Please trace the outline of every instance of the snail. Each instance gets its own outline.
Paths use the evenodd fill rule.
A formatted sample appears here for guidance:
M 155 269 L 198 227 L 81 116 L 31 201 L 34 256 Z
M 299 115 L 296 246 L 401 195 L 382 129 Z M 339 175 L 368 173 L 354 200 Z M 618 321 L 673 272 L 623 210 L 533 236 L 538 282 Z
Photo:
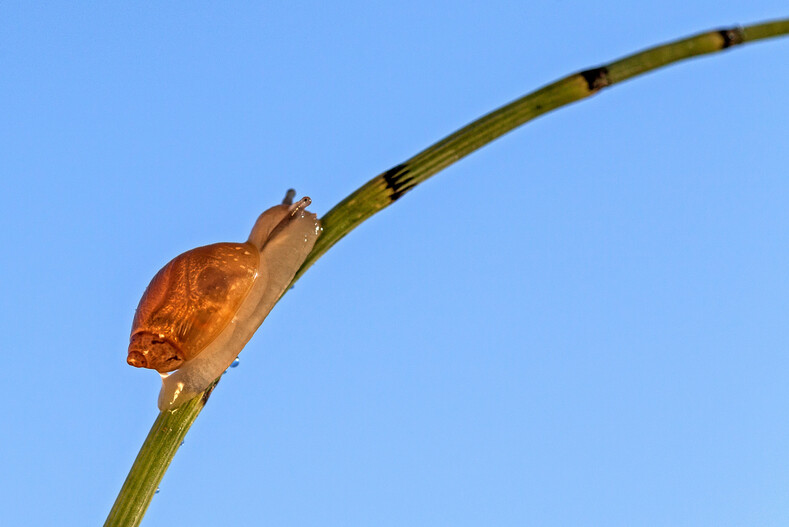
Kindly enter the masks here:
M 305 210 L 312 201 L 306 196 L 293 205 L 294 190 L 289 190 L 283 203 L 267 210 L 259 216 L 247 241 L 243 243 L 218 243 L 196 248 L 179 255 L 164 266 L 154 277 L 141 298 L 133 321 L 127 360 L 131 366 L 155 369 L 161 374 L 163 381 L 158 403 L 160 410 L 173 409 L 203 391 L 227 369 L 263 321 L 287 287 L 311 250 L 322 229 L 316 215 Z

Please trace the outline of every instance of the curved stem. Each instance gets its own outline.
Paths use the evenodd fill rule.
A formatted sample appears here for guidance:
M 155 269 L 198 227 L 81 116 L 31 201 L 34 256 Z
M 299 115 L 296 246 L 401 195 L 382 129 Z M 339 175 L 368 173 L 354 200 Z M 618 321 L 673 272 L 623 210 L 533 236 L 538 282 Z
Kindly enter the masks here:
M 321 220 L 325 229 L 313 250 L 297 274 L 297 279 L 326 251 L 364 220 L 396 201 L 415 186 L 467 155 L 527 122 L 546 113 L 595 94 L 604 88 L 673 63 L 697 56 L 716 52 L 747 42 L 789 34 L 789 18 L 745 27 L 735 27 L 706 32 L 645 50 L 604 65 L 579 72 L 560 79 L 518 99 L 476 120 L 417 154 L 408 160 L 373 178 L 334 207 Z
M 508 132 L 541 115 L 594 94 L 611 85 L 682 60 L 723 50 L 740 44 L 789 34 L 789 18 L 755 25 L 710 31 L 645 50 L 604 65 L 573 74 L 545 86 L 486 115 L 462 128 L 400 164 L 370 180 L 339 203 L 322 218 L 324 231 L 295 277 L 293 283 L 321 256 L 338 241 L 366 219 L 396 201 L 415 186 L 448 166 Z M 201 395 L 173 411 L 162 412 L 156 420 L 131 469 L 104 526 L 135 526 L 139 524 L 168 466 L 190 426 L 198 416 L 219 378 Z
M 154 495 L 163 476 L 190 427 L 204 407 L 219 378 L 200 395 L 175 409 L 160 412 L 141 448 L 112 508 L 104 525 L 109 526 L 138 526 Z

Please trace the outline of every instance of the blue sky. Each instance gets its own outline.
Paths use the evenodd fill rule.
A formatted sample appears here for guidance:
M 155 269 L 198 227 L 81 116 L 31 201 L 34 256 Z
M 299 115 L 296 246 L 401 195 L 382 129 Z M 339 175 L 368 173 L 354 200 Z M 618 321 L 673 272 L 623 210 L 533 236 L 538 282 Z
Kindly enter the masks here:
M 321 259 L 280 303 L 214 393 L 166 475 L 142 525 L 786 525 L 789 520 L 789 415 L 787 181 L 789 121 L 789 41 L 779 39 L 696 60 L 631 81 L 533 122 L 446 170 L 355 230 Z M 402 2 L 393 5 L 308 3 L 115 5 L 5 3 L 0 9 L 0 173 L 2 177 L 0 333 L 8 370 L 0 389 L 4 430 L 0 443 L 0 522 L 6 525 L 94 525 L 103 521 L 157 412 L 158 376 L 124 364 L 131 318 L 147 282 L 168 259 L 197 245 L 245 239 L 256 216 L 294 186 L 321 215 L 361 184 L 469 121 L 549 81 L 658 43 L 707 29 L 789 15 L 784 2 L 667 2 L 632 3 Z

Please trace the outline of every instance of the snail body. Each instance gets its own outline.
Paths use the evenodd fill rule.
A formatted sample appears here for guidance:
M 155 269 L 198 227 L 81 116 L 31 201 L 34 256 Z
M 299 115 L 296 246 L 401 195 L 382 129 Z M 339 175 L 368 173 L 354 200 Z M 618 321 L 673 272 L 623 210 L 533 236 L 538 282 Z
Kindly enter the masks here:
M 179 255 L 167 264 L 156 274 L 143 295 L 134 317 L 127 360 L 130 365 L 154 369 L 162 374 L 163 385 L 159 398 L 159 409 L 173 409 L 204 390 L 227 369 L 276 303 L 311 250 L 322 229 L 316 215 L 305 210 L 311 201 L 306 197 L 294 205 L 289 204 L 285 203 L 268 209 L 257 220 L 246 243 L 219 243 L 196 248 Z

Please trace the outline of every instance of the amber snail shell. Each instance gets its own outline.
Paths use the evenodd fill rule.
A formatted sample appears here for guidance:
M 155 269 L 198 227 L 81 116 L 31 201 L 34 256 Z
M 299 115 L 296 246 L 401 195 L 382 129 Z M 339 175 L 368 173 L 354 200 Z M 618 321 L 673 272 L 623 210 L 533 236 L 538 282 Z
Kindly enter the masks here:
M 127 360 L 131 366 L 155 369 L 163 375 L 163 385 L 159 400 L 160 409 L 172 409 L 204 390 L 226 370 L 263 321 L 287 287 L 310 251 L 322 229 L 316 215 L 305 210 L 311 201 L 306 197 L 294 204 L 290 204 L 293 194 L 290 190 L 284 203 L 271 208 L 259 216 L 246 243 L 218 243 L 196 248 L 179 255 L 164 266 L 153 278 L 140 301 L 133 321 Z
M 258 277 L 259 251 L 251 244 L 217 243 L 188 251 L 176 257 L 156 274 L 143 296 L 135 315 L 127 360 L 131 366 L 155 369 L 161 373 L 173 371 L 202 351 L 230 321 Z

